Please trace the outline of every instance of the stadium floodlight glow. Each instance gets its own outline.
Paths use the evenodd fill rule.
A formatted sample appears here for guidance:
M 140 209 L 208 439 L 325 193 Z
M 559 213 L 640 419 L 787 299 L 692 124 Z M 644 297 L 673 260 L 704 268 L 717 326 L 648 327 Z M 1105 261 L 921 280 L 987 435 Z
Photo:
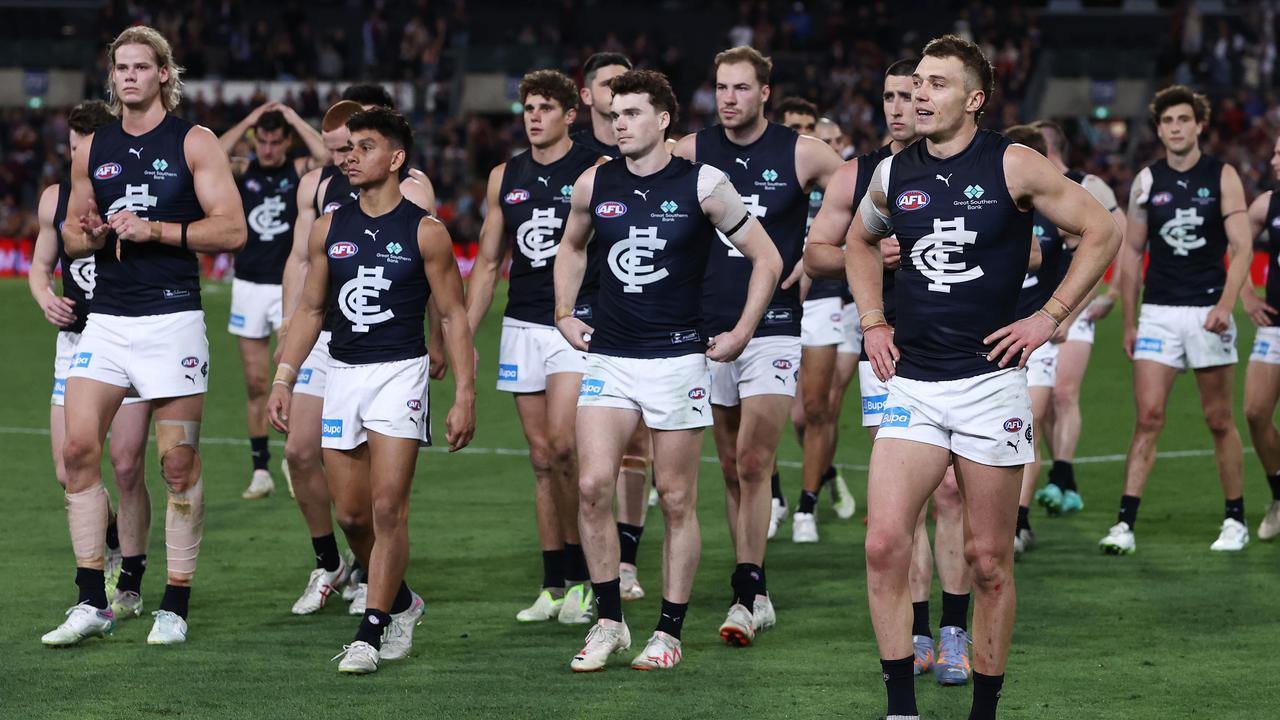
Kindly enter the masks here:
M 1105 106 L 1096 106 L 1094 110 L 1094 117 L 1101 120 L 1104 120 L 1108 118 L 1110 114 L 1109 108 Z

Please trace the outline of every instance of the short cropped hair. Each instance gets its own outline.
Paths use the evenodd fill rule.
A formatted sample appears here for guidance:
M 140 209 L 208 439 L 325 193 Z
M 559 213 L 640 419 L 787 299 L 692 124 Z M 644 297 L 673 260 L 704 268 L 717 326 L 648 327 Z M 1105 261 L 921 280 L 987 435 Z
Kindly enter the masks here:
M 679 105 L 668 79 L 662 72 L 647 70 L 631 70 L 611 79 L 608 84 L 614 96 L 625 94 L 648 94 L 651 103 L 657 111 L 670 113 L 671 123 L 668 127 L 668 133 L 678 117 Z
M 99 128 L 117 119 L 105 102 L 98 100 L 88 100 L 78 104 L 70 111 L 67 121 L 71 130 L 81 135 L 88 135 L 93 133 Z
M 1172 85 L 1157 92 L 1148 108 L 1153 122 L 1158 125 L 1161 117 L 1169 108 L 1182 104 L 1187 104 L 1191 106 L 1197 123 L 1207 123 L 1211 115 L 1210 105 L 1206 97 L 1183 85 Z
M 254 127 L 255 131 L 260 132 L 273 132 L 278 130 L 282 130 L 285 137 L 289 137 L 291 133 L 292 129 L 286 120 L 284 114 L 280 111 L 275 110 L 266 112 L 259 116 L 258 120 Z
M 1065 132 L 1059 124 L 1050 120 L 1038 120 L 1030 124 L 1041 133 L 1044 138 L 1047 148 L 1056 153 L 1065 157 L 1068 151 L 1068 140 Z
M 412 150 L 413 144 L 413 132 L 407 120 L 397 112 L 388 108 L 379 107 L 353 114 L 346 124 L 348 128 L 353 134 L 358 131 L 372 131 L 380 134 L 391 142 L 393 146 L 404 150 L 407 156 Z
M 919 63 L 919 58 L 913 58 L 899 59 L 887 67 L 885 77 L 911 77 Z
M 530 95 L 538 95 L 558 102 L 564 111 L 576 109 L 579 97 L 578 89 L 576 83 L 566 75 L 558 70 L 544 69 L 530 72 L 523 76 L 519 88 L 519 96 L 521 103 L 525 103 Z
M 634 68 L 628 57 L 621 53 L 613 52 L 600 52 L 592 55 L 587 59 L 583 67 L 583 78 L 585 85 L 591 86 L 599 69 L 615 65 L 623 67 L 627 70 Z
M 1042 155 L 1047 155 L 1047 146 L 1043 135 L 1033 126 L 1029 124 L 1021 124 L 1007 127 L 1003 133 L 1009 140 L 1029 147 Z
M 977 44 L 954 35 L 946 35 L 930 41 L 923 50 L 923 55 L 938 58 L 958 58 L 965 67 L 967 78 L 966 84 L 969 90 L 980 89 L 984 94 L 983 106 L 978 109 L 976 116 L 980 118 L 986 106 L 992 98 L 994 90 L 994 71 L 990 62 Z
M 718 53 L 714 59 L 714 66 L 717 70 L 722 64 L 743 63 L 749 63 L 754 69 L 757 81 L 761 85 L 769 85 L 773 64 L 770 58 L 765 56 L 755 49 L 749 46 L 739 46 Z
M 342 93 L 342 99 L 351 100 L 363 106 L 373 106 L 394 109 L 395 103 L 390 93 L 381 84 L 373 83 L 363 83 L 350 86 Z
M 796 96 L 791 96 L 783 100 L 777 107 L 776 112 L 778 118 L 784 118 L 787 113 L 812 116 L 817 121 L 819 115 L 815 104 L 803 98 Z

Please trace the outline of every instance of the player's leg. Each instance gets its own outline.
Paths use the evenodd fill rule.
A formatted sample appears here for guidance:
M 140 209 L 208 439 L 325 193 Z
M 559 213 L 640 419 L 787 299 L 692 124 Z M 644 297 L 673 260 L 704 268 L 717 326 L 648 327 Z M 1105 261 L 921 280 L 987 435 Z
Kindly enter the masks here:
M 725 498 L 726 514 L 731 543 L 737 548 L 737 518 L 739 513 L 740 495 L 737 454 L 738 436 L 741 419 L 741 405 L 726 406 L 712 404 L 713 422 L 713 435 L 725 487 Z
M 524 622 L 544 621 L 558 618 L 563 608 L 569 559 L 565 544 L 558 506 L 557 478 L 553 475 L 548 423 L 548 402 L 546 392 L 527 392 L 513 395 L 529 451 L 534 478 L 534 501 L 535 519 L 542 556 L 544 574 L 541 589 L 533 604 L 517 613 L 517 620 Z
M 375 541 L 374 518 L 371 476 L 372 455 L 368 438 L 371 433 L 351 449 L 323 448 L 322 456 L 330 493 L 333 499 L 335 519 L 343 531 L 359 565 L 365 569 L 365 581 L 360 583 L 360 591 L 356 602 L 360 602 L 359 613 L 362 618 L 357 630 L 356 641 L 347 646 L 335 659 L 341 658 L 339 672 L 364 673 L 376 671 L 380 658 L 379 651 L 389 619 L 377 614 L 371 615 L 368 584 Z M 343 414 L 344 427 L 352 414 Z
M 835 345 L 817 347 L 803 347 L 798 391 L 806 422 L 806 431 L 803 438 L 802 491 L 793 518 L 793 542 L 815 543 L 819 539 L 816 525 L 816 504 L 823 481 L 834 481 L 834 471 L 830 463 L 834 440 L 834 419 L 830 402 L 837 353 Z
M 644 597 L 644 591 L 638 580 L 638 548 L 644 528 L 648 505 L 649 470 L 653 459 L 651 432 L 642 420 L 638 425 L 625 450 L 618 478 L 617 496 L 618 518 L 617 524 L 620 548 L 620 573 L 622 600 L 635 600 Z
M 544 428 L 551 483 L 552 508 L 557 526 L 557 537 L 564 549 L 564 602 L 559 611 L 558 619 L 565 624 L 588 624 L 591 620 L 594 602 L 590 579 L 578 527 L 578 475 L 575 424 L 582 376 L 580 372 L 554 372 L 546 376 L 545 411 Z
M 165 590 L 153 627 L 147 638 L 149 644 L 171 644 L 185 642 L 191 585 L 202 539 L 204 515 L 204 500 L 199 442 L 204 395 L 198 394 L 154 401 L 157 451 L 166 488 L 166 511 L 165 534 L 167 574 Z
M 926 525 L 928 506 L 927 500 L 917 517 L 913 538 L 913 545 L 908 579 L 912 609 L 912 641 L 914 656 L 914 672 L 917 676 L 931 669 L 934 661 L 934 640 L 929 619 L 929 605 L 933 572 L 933 554 Z
M 1267 477 L 1271 492 L 1272 500 L 1265 516 L 1258 529 L 1258 537 L 1263 540 L 1269 540 L 1280 534 L 1280 436 L 1275 423 L 1274 416 L 1280 394 L 1280 364 L 1258 358 L 1258 348 L 1255 342 L 1254 357 L 1249 361 L 1246 373 L 1244 410 L 1248 423 L 1252 444 Z M 1264 357 L 1270 349 L 1269 345 L 1263 352 Z
M 973 573 L 974 602 L 973 623 L 973 656 L 974 696 L 970 718 L 994 718 L 1004 676 L 1016 611 L 1016 597 L 1013 567 L 1013 542 L 1022 466 L 992 467 L 956 455 L 955 464 L 956 477 L 964 500 L 965 555 Z
M 150 498 L 145 481 L 145 458 L 150 427 L 151 405 L 148 401 L 123 403 L 111 423 L 109 445 L 109 452 L 119 496 L 117 523 L 122 558 L 119 579 L 114 590 L 111 606 L 117 621 L 142 616 L 141 584 L 145 569 L 151 522 Z
M 1024 466 L 1017 516 L 1014 547 L 1015 557 L 1030 549 L 1034 545 L 1035 537 L 1029 521 L 1029 510 L 1035 494 L 1041 465 L 1040 438 L 1048 435 L 1038 433 L 1032 444 L 1035 455 L 1035 461 Z M 1043 428 L 1042 419 L 1048 415 L 1051 406 L 1052 394 L 1052 383 L 1036 385 L 1032 383 L 1029 389 L 1032 411 L 1032 426 L 1038 429 Z M 1054 511 L 1061 507 L 1060 497 L 1055 506 Z
M 1052 433 L 1053 464 L 1049 474 L 1049 484 L 1054 485 L 1063 496 L 1060 506 L 1061 512 L 1075 512 L 1084 508 L 1075 480 L 1073 463 L 1082 427 L 1082 417 L 1080 407 L 1080 394 L 1092 348 L 1092 342 L 1069 339 L 1059 346 L 1057 374 L 1053 391 L 1052 414 L 1054 419 Z
M 241 494 L 244 499 L 254 499 L 266 497 L 274 491 L 274 483 L 268 467 L 269 459 L 266 401 L 270 388 L 270 337 L 237 337 L 246 390 L 246 420 L 251 449 L 253 471 L 250 484 Z
M 294 497 L 308 531 L 315 562 L 304 590 L 290 610 L 295 614 L 310 614 L 323 608 L 329 595 L 353 571 L 344 562 L 339 551 L 333 524 L 333 500 L 326 477 L 326 469 L 322 462 L 321 437 L 322 431 L 323 397 L 308 393 L 312 390 L 324 391 L 314 370 L 308 375 L 307 391 L 300 390 L 304 385 L 297 385 L 291 399 L 289 419 L 290 431 L 285 440 L 285 461 L 289 470 Z M 357 590 L 361 578 L 357 578 L 353 591 Z
M 846 392 L 857 371 L 859 355 L 855 352 L 843 352 L 838 349 L 834 376 L 830 391 L 830 439 L 827 463 L 829 472 L 834 473 L 834 493 L 835 499 L 834 510 L 840 519 L 851 519 L 857 510 L 857 502 L 842 473 L 834 465 L 838 442 L 838 433 L 839 423 L 844 407 L 843 403 Z
M 1248 544 L 1249 534 L 1244 512 L 1243 487 L 1243 454 L 1242 443 L 1233 415 L 1234 364 L 1197 369 L 1195 373 L 1205 420 L 1213 439 L 1216 462 L 1225 501 L 1225 516 L 1220 535 L 1211 547 L 1214 551 L 1240 551 Z
M 971 672 L 968 642 L 968 616 L 971 593 L 971 575 L 969 565 L 965 558 L 964 513 L 963 502 L 956 480 L 954 466 L 949 466 L 940 485 L 933 493 L 934 504 L 936 508 L 934 544 L 934 558 L 942 591 L 942 612 L 938 642 L 938 651 L 934 668 L 936 678 L 941 684 L 956 685 L 967 683 Z
M 1117 523 L 1099 543 L 1103 551 L 1112 554 L 1127 554 L 1135 551 L 1134 530 L 1139 504 L 1155 459 L 1157 442 L 1164 425 L 1168 397 L 1178 371 L 1175 367 L 1151 360 L 1134 360 L 1134 388 L 1136 407 L 1135 429 L 1125 463 L 1124 487 Z

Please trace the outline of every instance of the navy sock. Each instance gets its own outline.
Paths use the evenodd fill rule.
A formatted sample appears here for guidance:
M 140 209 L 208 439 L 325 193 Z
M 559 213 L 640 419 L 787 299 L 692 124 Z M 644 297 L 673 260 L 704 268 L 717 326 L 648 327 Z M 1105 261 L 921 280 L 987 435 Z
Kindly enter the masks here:
M 1019 506 L 1018 511 L 1016 529 L 1019 530 L 1032 530 L 1029 521 L 1029 508 L 1024 506 Z
M 963 594 L 951 594 L 944 590 L 942 594 L 942 615 L 940 627 L 956 627 L 967 631 L 967 620 L 971 594 L 967 593 Z
M 785 499 L 781 490 L 780 479 L 780 475 L 778 472 L 774 472 L 771 477 L 771 492 L 772 498 L 779 500 L 785 507 Z
M 103 570 L 77 567 L 75 581 L 79 589 L 78 604 L 87 603 L 98 609 L 105 609 L 109 605 L 105 592 L 105 579 Z
M 1280 501 L 1280 473 L 1268 476 L 1268 482 L 1272 495 L 1274 501 Z
M 316 560 L 316 567 L 331 572 L 337 570 L 341 563 L 340 555 L 334 532 L 329 534 L 311 539 Z
M 187 617 L 191 590 L 190 586 L 178 586 L 166 584 L 159 610 L 173 612 L 185 620 Z
M 584 583 L 589 581 L 589 574 L 584 552 L 581 545 L 566 543 L 564 547 L 565 557 L 565 578 L 567 583 L 572 584 Z
M 620 590 L 620 580 L 616 578 L 603 583 L 592 583 L 596 601 L 598 619 L 607 619 L 622 622 L 622 616 Z
M 997 707 L 1001 694 L 1004 675 L 985 675 L 974 670 L 973 675 L 974 689 L 971 710 L 968 720 L 995 720 Z
M 129 592 L 140 593 L 142 578 L 145 572 L 147 560 L 147 556 L 143 554 L 134 556 L 123 556 L 121 570 L 117 585 L 117 592 Z
M 378 649 L 381 648 L 383 633 L 390 623 L 391 619 L 388 613 L 374 609 L 367 609 L 355 636 L 355 641 L 363 641 Z
M 688 603 L 674 603 L 663 598 L 661 606 L 661 614 L 656 630 L 666 633 L 680 640 L 683 621 L 688 609 Z
M 816 505 L 818 498 L 818 493 L 806 490 L 802 490 L 798 506 L 796 512 L 799 513 L 813 514 L 816 510 Z
M 929 619 L 929 601 L 912 602 L 913 618 L 912 635 L 932 637 Z
M 396 614 L 404 612 L 411 607 L 413 598 L 411 590 L 405 581 L 402 580 L 392 604 L 390 614 Z
M 562 592 L 565 585 L 565 550 L 546 550 L 542 551 L 544 575 L 542 588 Z
M 914 690 L 914 656 L 910 655 L 902 659 L 890 660 L 881 659 L 882 676 L 886 686 L 888 701 L 886 715 L 918 716 L 918 712 Z
M 748 563 L 738 563 L 731 579 L 734 595 L 734 602 L 742 604 L 751 611 L 754 607 L 755 597 L 760 594 L 764 594 L 763 577 L 763 571 L 760 566 Z
M 629 564 L 633 566 L 637 564 L 638 547 L 645 527 L 621 523 L 616 523 L 619 538 L 620 550 L 620 562 Z
M 1121 499 L 1121 504 L 1118 516 L 1118 522 L 1124 522 L 1128 524 L 1131 530 L 1136 526 L 1136 519 L 1141 498 L 1135 496 L 1123 495 Z
M 1244 524 L 1244 505 L 1243 496 L 1233 499 L 1229 499 L 1225 501 L 1225 518 L 1229 519 L 1233 519 Z
M 1056 485 L 1064 491 L 1074 491 L 1078 490 L 1074 477 L 1073 463 L 1067 461 L 1055 460 L 1049 472 L 1049 482 Z
M 254 470 L 267 470 L 270 457 L 270 453 L 268 447 L 268 436 L 262 436 L 260 437 L 250 437 L 251 451 L 252 461 Z

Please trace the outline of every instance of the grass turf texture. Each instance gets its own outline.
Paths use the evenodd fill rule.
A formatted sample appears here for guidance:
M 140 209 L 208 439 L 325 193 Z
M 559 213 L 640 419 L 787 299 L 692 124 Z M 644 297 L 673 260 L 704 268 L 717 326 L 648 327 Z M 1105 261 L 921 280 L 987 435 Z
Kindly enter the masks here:
M 699 502 L 704 550 L 684 635 L 685 662 L 673 673 L 638 673 L 625 668 L 653 629 L 660 601 L 661 514 L 653 508 L 638 558 L 646 599 L 625 605 L 634 647 L 604 673 L 577 677 L 567 667 L 587 628 L 516 623 L 513 614 L 536 596 L 541 570 L 533 513 L 533 484 L 512 400 L 493 388 L 501 308 L 492 310 L 477 341 L 481 354 L 475 447 L 512 451 L 422 454 L 414 486 L 408 579 L 427 601 L 428 611 L 415 636 L 414 655 L 367 678 L 341 677 L 329 659 L 351 640 L 357 621 L 338 598 L 313 617 L 288 613 L 314 562 L 304 524 L 277 470 L 284 451 L 276 435 L 271 448 L 278 493 L 263 501 L 241 500 L 251 470 L 248 445 L 244 433 L 242 379 L 234 339 L 225 332 L 230 290 L 218 284 L 205 289 L 213 373 L 202 431 L 208 519 L 191 606 L 190 641 L 175 649 L 146 646 L 150 617 L 126 622 L 109 638 L 66 650 L 47 650 L 38 641 L 77 597 L 62 495 L 54 482 L 46 434 L 54 332 L 30 301 L 24 281 L 0 281 L 4 405 L 0 406 L 0 491 L 5 513 L 0 573 L 5 579 L 0 716 L 16 718 L 119 717 L 299 718 L 353 711 L 385 717 L 639 717 L 658 712 L 678 717 L 880 717 L 885 698 L 866 604 L 862 522 L 836 520 L 825 491 L 819 508 L 821 545 L 792 545 L 789 521 L 769 545 L 768 569 L 780 623 L 748 649 L 726 648 L 716 634 L 730 598 L 733 557 L 724 519 L 722 482 L 716 464 L 702 463 Z M 1138 554 L 1127 559 L 1101 556 L 1095 543 L 1114 521 L 1123 465 L 1113 460 L 1077 465 L 1086 511 L 1052 520 L 1032 510 L 1039 545 L 1017 565 L 1018 617 L 1001 710 L 1008 718 L 1187 718 L 1255 716 L 1274 701 L 1274 684 L 1257 666 L 1279 638 L 1277 546 L 1257 542 L 1237 556 L 1209 553 L 1223 513 L 1214 462 L 1208 453 L 1158 461 L 1138 526 Z M 1131 372 L 1120 349 L 1118 316 L 1102 323 L 1085 389 L 1081 457 L 1124 454 L 1132 427 Z M 1211 448 L 1190 377 L 1175 386 L 1162 451 Z M 148 612 L 157 608 L 164 583 L 163 491 L 152 446 L 147 468 L 153 506 L 150 565 L 142 590 Z M 920 709 L 926 718 L 967 717 L 971 689 L 939 688 L 930 677 L 916 680 Z M 869 452 L 852 392 L 841 421 L 840 464 L 864 466 Z M 1257 458 L 1246 456 L 1248 519 L 1255 530 L 1269 499 Z M 433 383 L 432 406 L 438 438 L 452 394 L 447 384 Z M 845 469 L 864 516 L 865 470 Z M 784 491 L 792 504 L 799 492 L 799 469 L 784 466 Z M 783 462 L 801 459 L 790 431 L 780 452 Z M 1247 355 L 1253 327 L 1241 316 L 1241 354 Z M 934 583 L 933 624 L 940 618 L 939 587 Z M 1239 419 L 1243 365 L 1237 375 L 1237 415 Z M 715 456 L 709 432 L 704 455 Z

